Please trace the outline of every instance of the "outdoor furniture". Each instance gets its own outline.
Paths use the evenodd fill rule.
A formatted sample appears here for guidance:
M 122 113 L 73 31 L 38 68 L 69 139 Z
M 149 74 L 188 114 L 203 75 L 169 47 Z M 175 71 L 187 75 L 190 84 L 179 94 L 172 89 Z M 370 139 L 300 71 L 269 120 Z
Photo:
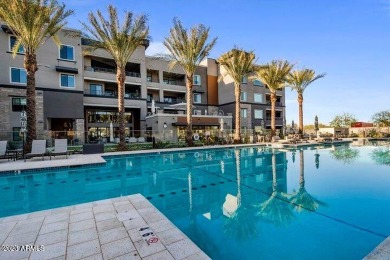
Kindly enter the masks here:
M 32 148 L 31 153 L 28 153 L 24 155 L 24 157 L 25 163 L 27 159 L 35 157 L 39 157 L 42 156 L 42 160 L 44 160 L 44 157 L 46 153 L 46 140 L 33 140 L 32 144 Z
M 50 154 L 50 161 L 52 156 L 62 155 L 66 155 L 66 158 L 68 158 L 67 141 L 67 139 L 55 139 L 55 144 L 54 151 L 51 151 Z
M 84 144 L 83 147 L 83 154 L 93 154 L 104 153 L 104 144 Z
M 10 151 L 8 150 L 7 152 L 7 141 L 0 141 L 0 159 L 8 159 L 13 158 L 8 152 Z
M 137 141 L 138 140 L 134 137 L 130 137 L 129 139 L 129 143 L 136 143 Z
M 15 161 L 19 158 L 21 158 L 23 151 L 23 149 L 13 149 L 11 150 L 7 150 L 8 159 L 13 159 Z
M 143 137 L 139 137 L 138 140 L 139 143 L 141 143 L 145 142 L 145 138 Z

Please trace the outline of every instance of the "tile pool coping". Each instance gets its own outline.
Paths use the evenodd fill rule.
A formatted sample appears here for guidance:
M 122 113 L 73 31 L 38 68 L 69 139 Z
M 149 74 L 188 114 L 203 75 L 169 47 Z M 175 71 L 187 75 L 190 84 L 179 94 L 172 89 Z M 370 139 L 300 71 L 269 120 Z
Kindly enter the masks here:
M 80 259 L 84 258 L 93 259 L 151 259 L 210 259 L 205 253 L 171 222 L 141 194 L 126 196 L 46 210 L 0 218 L 0 244 L 3 249 L 18 249 L 12 252 L 4 250 L 0 250 L 0 259 L 27 259 L 31 260 L 40 259 Z M 27 245 L 44 246 L 44 251 L 27 250 L 21 246 Z M 143 237 L 142 227 L 152 231 L 154 235 L 147 234 Z

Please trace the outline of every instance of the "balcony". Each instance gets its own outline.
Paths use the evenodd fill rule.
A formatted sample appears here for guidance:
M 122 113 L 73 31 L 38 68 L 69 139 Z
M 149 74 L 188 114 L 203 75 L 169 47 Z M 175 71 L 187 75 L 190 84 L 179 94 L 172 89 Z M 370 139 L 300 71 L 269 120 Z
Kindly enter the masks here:
M 109 90 L 110 91 L 92 90 L 84 90 L 84 95 L 87 96 L 99 97 L 110 98 L 118 98 L 117 92 Z M 124 96 L 126 100 L 127 99 L 141 99 L 141 97 L 139 93 L 132 93 L 126 92 Z
M 98 72 L 112 74 L 116 74 L 116 70 L 115 69 L 111 69 L 107 68 L 97 67 L 85 66 L 84 69 L 86 71 L 94 72 Z M 141 74 L 136 72 L 125 71 L 126 76 L 141 78 Z
M 278 106 L 283 106 L 283 103 L 281 102 L 276 102 L 275 105 Z M 266 103 L 266 104 L 270 106 L 271 105 L 271 101 L 267 100 Z

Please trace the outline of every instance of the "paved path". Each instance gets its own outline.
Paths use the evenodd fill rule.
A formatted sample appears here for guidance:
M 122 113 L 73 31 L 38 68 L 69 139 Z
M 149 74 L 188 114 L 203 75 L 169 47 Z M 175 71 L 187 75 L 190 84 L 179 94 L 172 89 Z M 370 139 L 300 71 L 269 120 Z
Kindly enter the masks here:
M 111 259 L 149 259 L 211 259 L 201 250 L 146 199 L 140 194 L 127 196 L 98 201 L 31 213 L 0 218 L 0 243 L 1 247 L 0 259 L 11 260 L 26 259 L 30 260 L 63 259 L 69 260 L 82 259 L 88 260 Z M 27 245 L 34 245 L 37 251 L 28 250 Z M 13 249 L 18 251 L 10 252 L 4 251 Z

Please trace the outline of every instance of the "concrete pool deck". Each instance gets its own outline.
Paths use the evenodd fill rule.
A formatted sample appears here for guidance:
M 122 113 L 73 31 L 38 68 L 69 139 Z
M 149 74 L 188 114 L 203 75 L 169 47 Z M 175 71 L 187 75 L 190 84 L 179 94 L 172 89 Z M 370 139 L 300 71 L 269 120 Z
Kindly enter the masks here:
M 135 194 L 127 196 L 97 201 L 65 207 L 0 218 L 0 244 L 2 248 L 0 252 L 0 259 L 24 260 L 75 259 L 95 260 L 102 259 L 124 259 L 187 259 L 211 259 L 176 227 L 141 194 Z M 34 245 L 39 251 L 27 250 L 26 245 Z M 6 250 L 17 250 L 12 252 Z

